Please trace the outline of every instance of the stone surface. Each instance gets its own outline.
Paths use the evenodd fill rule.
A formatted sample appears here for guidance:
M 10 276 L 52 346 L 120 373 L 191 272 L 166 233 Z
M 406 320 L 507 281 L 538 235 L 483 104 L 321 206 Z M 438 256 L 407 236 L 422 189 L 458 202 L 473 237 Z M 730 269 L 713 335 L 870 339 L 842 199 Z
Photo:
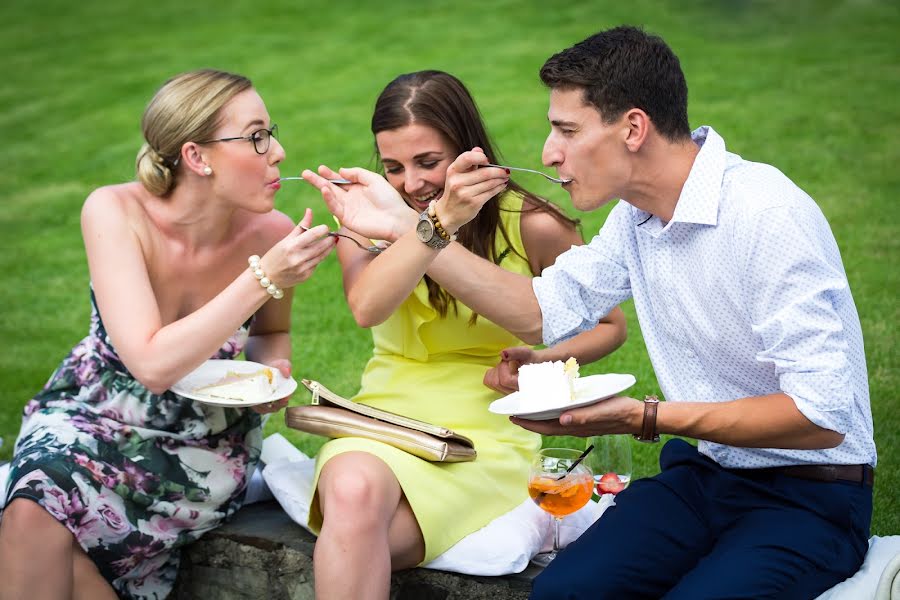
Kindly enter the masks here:
M 177 600 L 204 600 L 214 598 L 218 600 L 314 600 L 312 559 L 315 537 L 293 522 L 275 501 L 245 506 L 232 522 L 207 534 L 183 553 L 181 569 L 173 598 Z M 540 570 L 530 566 L 524 573 L 500 577 L 477 577 L 419 568 L 395 573 L 392 577 L 391 600 L 523 600 L 527 598 L 533 578 Z

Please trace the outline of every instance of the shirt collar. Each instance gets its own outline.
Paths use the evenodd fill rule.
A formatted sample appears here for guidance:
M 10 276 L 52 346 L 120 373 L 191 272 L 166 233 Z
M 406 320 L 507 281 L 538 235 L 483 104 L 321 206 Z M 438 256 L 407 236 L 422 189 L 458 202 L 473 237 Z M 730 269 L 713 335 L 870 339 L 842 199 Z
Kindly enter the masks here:
M 723 138 L 709 126 L 701 126 L 692 133 L 692 139 L 700 148 L 678 199 L 672 219 L 665 225 L 656 217 L 651 217 L 650 213 L 637 209 L 633 209 L 633 217 L 636 224 L 648 221 L 656 226 L 646 229 L 657 235 L 670 227 L 672 223 L 678 222 L 708 225 L 716 225 L 723 176 L 726 164 L 726 150 Z

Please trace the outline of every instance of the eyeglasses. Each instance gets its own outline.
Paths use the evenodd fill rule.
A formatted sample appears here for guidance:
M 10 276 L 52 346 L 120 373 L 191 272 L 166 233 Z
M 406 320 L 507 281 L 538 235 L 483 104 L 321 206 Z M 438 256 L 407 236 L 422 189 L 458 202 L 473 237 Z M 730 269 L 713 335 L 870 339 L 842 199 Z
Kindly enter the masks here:
M 222 138 L 218 139 L 202 141 L 195 143 L 204 144 L 241 140 L 251 141 L 257 154 L 263 155 L 268 151 L 270 144 L 270 140 L 277 137 L 278 129 L 276 124 L 272 124 L 271 129 L 260 129 L 255 131 L 248 136 Z

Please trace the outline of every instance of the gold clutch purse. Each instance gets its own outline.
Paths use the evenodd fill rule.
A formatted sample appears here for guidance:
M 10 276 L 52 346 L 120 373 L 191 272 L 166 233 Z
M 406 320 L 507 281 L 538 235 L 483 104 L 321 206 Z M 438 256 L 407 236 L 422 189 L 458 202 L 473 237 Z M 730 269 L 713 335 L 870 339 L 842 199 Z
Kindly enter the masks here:
M 330 438 L 357 437 L 375 440 L 398 448 L 422 459 L 434 462 L 461 462 L 475 460 L 477 454 L 471 440 L 447 428 L 420 421 L 382 410 L 344 398 L 329 390 L 319 382 L 303 379 L 302 383 L 312 394 L 311 405 L 286 408 L 285 417 L 287 426 L 305 432 Z

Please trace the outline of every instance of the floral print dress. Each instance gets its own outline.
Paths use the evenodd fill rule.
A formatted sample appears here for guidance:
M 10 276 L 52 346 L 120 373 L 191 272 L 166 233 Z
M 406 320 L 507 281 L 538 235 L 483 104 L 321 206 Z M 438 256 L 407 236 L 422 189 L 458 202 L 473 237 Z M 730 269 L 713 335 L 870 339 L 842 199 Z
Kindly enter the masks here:
M 33 499 L 70 530 L 120 597 L 163 600 L 170 592 L 176 576 L 181 548 L 222 523 L 241 507 L 246 486 L 259 457 L 262 438 L 259 415 L 251 410 L 215 407 L 178 396 L 170 391 L 153 395 L 131 375 L 116 355 L 104 328 L 91 293 L 92 318 L 90 334 L 72 350 L 40 393 L 25 406 L 22 427 L 15 446 L 6 492 L 7 504 L 18 497 Z M 212 358 L 231 359 L 240 353 L 247 338 L 247 323 Z

